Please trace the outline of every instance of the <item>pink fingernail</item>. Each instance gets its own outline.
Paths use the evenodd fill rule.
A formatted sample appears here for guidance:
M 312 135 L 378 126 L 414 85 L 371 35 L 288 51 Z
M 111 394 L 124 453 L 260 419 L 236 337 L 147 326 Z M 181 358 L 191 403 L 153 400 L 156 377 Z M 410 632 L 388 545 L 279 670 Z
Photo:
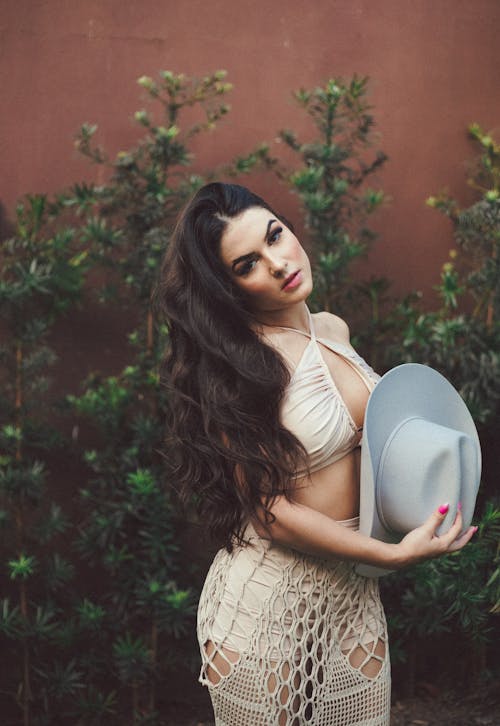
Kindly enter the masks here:
M 444 503 L 446 504 L 441 505 L 438 510 L 440 514 L 444 515 L 445 514 L 446 514 L 449 508 L 449 503 Z
M 474 526 L 473 529 L 473 534 L 475 534 L 478 530 L 479 527 L 478 526 Z
M 461 511 L 462 507 L 462 505 L 461 501 L 459 501 L 457 506 L 457 510 L 460 511 Z

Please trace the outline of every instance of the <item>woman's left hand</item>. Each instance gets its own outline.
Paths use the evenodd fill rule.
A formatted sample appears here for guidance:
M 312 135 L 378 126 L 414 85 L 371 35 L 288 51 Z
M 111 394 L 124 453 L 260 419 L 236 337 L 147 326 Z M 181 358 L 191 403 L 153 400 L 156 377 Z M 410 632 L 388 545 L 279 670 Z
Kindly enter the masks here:
M 449 510 L 443 506 L 433 512 L 422 525 L 408 533 L 396 546 L 400 550 L 398 559 L 401 567 L 413 564 L 459 550 L 465 546 L 477 530 L 477 527 L 471 526 L 462 535 L 463 521 L 461 512 L 458 508 L 454 523 L 445 534 L 437 535 L 436 530 L 442 523 Z

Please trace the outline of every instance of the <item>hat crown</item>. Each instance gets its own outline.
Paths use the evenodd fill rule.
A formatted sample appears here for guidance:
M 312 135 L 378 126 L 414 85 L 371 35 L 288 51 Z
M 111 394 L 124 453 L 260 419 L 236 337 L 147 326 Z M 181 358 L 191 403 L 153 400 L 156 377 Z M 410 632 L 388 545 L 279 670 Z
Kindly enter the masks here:
M 402 421 L 393 431 L 383 448 L 376 477 L 376 506 L 381 523 L 388 531 L 403 534 L 418 526 L 443 502 L 450 502 L 449 513 L 440 527 L 440 531 L 446 531 L 453 521 L 458 504 L 469 483 L 473 480 L 476 466 L 475 446 L 472 438 L 462 431 L 430 421 L 421 417 L 410 417 Z M 464 512 L 464 518 L 472 517 L 473 512 Z

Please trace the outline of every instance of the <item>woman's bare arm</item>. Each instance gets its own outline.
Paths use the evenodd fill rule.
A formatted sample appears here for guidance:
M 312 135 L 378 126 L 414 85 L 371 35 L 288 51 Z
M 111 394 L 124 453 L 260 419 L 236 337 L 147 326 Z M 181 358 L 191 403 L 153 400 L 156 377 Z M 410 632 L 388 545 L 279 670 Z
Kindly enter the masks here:
M 462 516 L 459 510 L 454 523 L 448 532 L 440 536 L 436 536 L 436 530 L 446 516 L 437 510 L 427 519 L 425 523 L 408 534 L 397 544 L 388 544 L 349 529 L 327 516 L 304 505 L 287 500 L 283 495 L 276 498 L 270 509 L 275 518 L 274 522 L 265 526 L 262 522 L 254 522 L 254 525 L 261 536 L 267 537 L 280 544 L 310 554 L 321 556 L 332 556 L 394 570 L 427 559 L 460 549 L 469 541 L 477 528 L 471 527 L 459 538 L 462 525 Z

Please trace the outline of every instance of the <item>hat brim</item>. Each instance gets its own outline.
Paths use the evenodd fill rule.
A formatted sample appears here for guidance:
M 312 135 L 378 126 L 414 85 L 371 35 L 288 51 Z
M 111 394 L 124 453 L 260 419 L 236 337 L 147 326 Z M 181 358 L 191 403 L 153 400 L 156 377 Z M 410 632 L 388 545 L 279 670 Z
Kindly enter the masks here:
M 386 441 L 392 432 L 402 419 L 412 416 L 423 418 L 434 423 L 461 431 L 471 437 L 477 452 L 475 479 L 465 490 L 457 493 L 457 503 L 450 502 L 450 510 L 442 526 L 442 531 L 447 531 L 453 522 L 459 495 L 461 500 L 464 529 L 468 527 L 472 519 L 481 473 L 481 456 L 479 440 L 475 424 L 462 398 L 448 380 L 437 371 L 423 364 L 409 363 L 395 367 L 383 376 L 372 391 L 366 407 L 363 438 L 361 448 L 360 491 L 360 533 L 388 543 L 398 543 L 405 535 L 388 531 L 380 520 L 376 503 L 376 479 L 379 461 Z M 360 563 L 355 567 L 359 574 L 372 577 L 388 574 L 390 570 Z

